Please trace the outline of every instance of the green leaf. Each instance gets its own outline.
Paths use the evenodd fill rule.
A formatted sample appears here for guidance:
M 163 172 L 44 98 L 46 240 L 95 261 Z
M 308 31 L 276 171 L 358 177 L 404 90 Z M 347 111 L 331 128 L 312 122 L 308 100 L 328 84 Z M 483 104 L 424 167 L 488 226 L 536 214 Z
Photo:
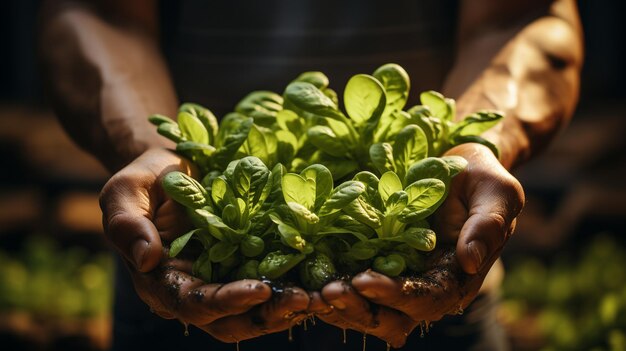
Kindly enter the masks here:
M 206 283 L 210 283 L 213 281 L 212 274 L 212 264 L 209 258 L 208 251 L 204 251 L 194 263 L 192 267 L 192 274 L 200 278 Z
M 347 214 L 359 221 L 375 229 L 380 227 L 383 216 L 383 214 L 373 206 L 371 205 L 361 197 L 359 197 L 346 206 L 344 210 Z
M 294 215 L 299 218 L 310 224 L 315 224 L 319 222 L 319 217 L 314 213 L 306 207 L 298 203 L 294 202 L 287 202 L 287 205 L 293 214 Z
M 219 176 L 213 180 L 211 187 L 211 197 L 214 203 L 220 210 L 224 208 L 228 204 L 234 202 L 234 194 L 232 190 L 228 184 L 224 176 Z
M 208 195 L 204 187 L 193 178 L 181 172 L 176 171 L 168 173 L 163 179 L 162 184 L 163 188 L 167 195 L 177 202 L 184 206 L 196 209 L 199 209 L 209 204 L 208 201 Z
M 220 139 L 220 146 L 216 151 L 213 156 L 217 164 L 221 167 L 225 167 L 233 158 L 233 157 L 245 141 L 253 125 L 253 118 L 245 118 L 239 120 L 235 127 L 231 128 L 229 133 L 223 136 L 223 139 Z M 225 130 L 221 128 L 220 130 L 220 134 Z M 235 119 L 236 117 L 231 118 Z
M 448 183 L 451 176 L 451 170 L 446 161 L 442 158 L 428 157 L 413 164 L 408 171 L 405 178 L 405 184 L 409 185 L 419 180 L 429 178 L 441 179 L 444 183 Z
M 472 114 L 466 117 L 455 126 L 450 135 L 453 139 L 457 135 L 465 136 L 472 135 L 479 135 L 496 125 L 504 117 L 501 114 L 489 111 L 481 111 Z
M 208 229 L 211 235 L 212 235 L 217 239 L 221 241 L 235 239 L 238 235 L 235 231 L 223 222 L 221 218 L 217 216 L 210 212 L 203 209 L 198 209 L 194 211 L 197 215 L 205 219 L 208 224 Z
M 363 74 L 357 74 L 350 79 L 346 85 L 344 92 L 344 103 L 346 111 L 350 117 L 357 125 L 362 124 L 370 119 L 378 120 L 385 108 L 386 102 L 385 90 L 379 81 L 375 78 L 371 76 Z
M 259 255 L 263 252 L 265 245 L 264 241 L 260 237 L 252 235 L 246 235 L 240 244 L 240 249 L 242 254 L 247 257 L 254 257 Z
M 408 203 L 408 194 L 404 191 L 398 191 L 391 194 L 386 201 L 385 206 L 385 216 L 395 216 L 405 209 Z
M 148 117 L 149 122 L 157 126 L 161 125 L 162 124 L 176 124 L 176 122 L 169 117 L 164 115 L 158 114 L 154 114 Z
M 346 145 L 350 145 L 354 144 L 354 140 L 351 134 L 350 127 L 345 123 L 351 123 L 347 120 L 343 121 L 330 118 L 323 118 L 321 122 L 323 121 L 327 127 L 331 129 L 335 136 L 341 140 Z
M 322 89 L 326 88 L 329 84 L 329 80 L 327 76 L 323 73 L 318 71 L 311 71 L 309 72 L 305 72 L 299 75 L 293 82 L 305 82 L 309 83 L 313 85 L 318 89 Z
M 300 117 L 294 112 L 290 110 L 282 110 L 277 113 L 276 118 L 277 125 L 282 129 L 280 130 L 288 131 L 294 134 L 298 138 L 303 135 L 306 131 L 304 125 L 304 119 Z
M 390 171 L 395 171 L 395 168 L 393 152 L 393 147 L 388 143 L 372 144 L 369 150 L 370 158 L 372 162 L 376 168 L 381 174 Z
M 383 85 L 386 95 L 386 103 L 385 114 L 388 114 L 395 110 L 400 110 L 405 106 L 410 90 L 410 80 L 407 72 L 402 67 L 397 64 L 390 63 L 379 67 L 372 75 Z
M 326 126 L 318 126 L 313 127 L 308 130 L 307 134 L 310 142 L 319 149 L 333 156 L 340 157 L 344 157 L 348 154 L 348 150 L 340 138 L 338 138 L 330 128 Z
M 179 112 L 177 119 L 180 130 L 183 136 L 188 140 L 203 144 L 208 144 L 209 141 L 208 132 L 200 120 L 195 116 L 187 112 Z
M 254 156 L 248 156 L 239 160 L 233 171 L 233 189 L 236 194 L 245 200 L 246 204 L 253 206 L 258 203 L 262 203 L 269 194 L 268 192 L 264 190 L 269 180 L 270 175 L 270 171 L 260 159 Z
M 179 142 L 176 146 L 176 151 L 177 151 L 186 155 L 191 154 L 199 153 L 205 156 L 209 157 L 217 150 L 213 146 L 196 142 L 190 141 Z
M 338 106 L 339 105 L 338 96 L 336 92 L 332 89 L 328 88 L 323 88 L 322 91 L 334 104 Z
M 455 108 L 454 100 L 445 98 L 442 94 L 435 91 L 428 91 L 421 93 L 420 98 L 422 104 L 427 106 L 430 110 L 434 116 L 438 117 L 444 120 L 450 121 L 454 120 Z
M 393 252 L 402 256 L 406 262 L 407 268 L 413 272 L 421 273 L 427 269 L 425 255 L 420 253 L 416 250 L 406 244 L 400 244 L 395 247 Z
M 408 203 L 406 208 L 400 213 L 399 220 L 405 223 L 411 223 L 425 218 L 436 210 L 436 206 L 445 193 L 445 185 L 440 179 L 428 178 L 414 182 L 405 189 L 408 195 Z
M 276 155 L 278 162 L 290 165 L 298 149 L 298 140 L 296 136 L 290 132 L 285 130 L 279 130 L 274 132 L 276 137 L 277 143 Z
M 258 267 L 259 275 L 271 279 L 276 279 L 280 277 L 296 266 L 300 262 L 305 259 L 306 255 L 301 253 L 295 254 L 285 254 L 280 251 L 275 251 L 269 253 L 261 262 Z
M 257 157 L 266 164 L 272 166 L 276 163 L 276 156 L 278 144 L 277 138 L 274 132 L 267 128 L 261 127 L 253 124 L 247 137 L 240 149 L 245 155 Z
M 315 185 L 315 199 L 314 206 L 311 210 L 317 212 L 329 196 L 333 188 L 333 180 L 331 172 L 324 165 L 318 164 L 314 164 L 304 169 L 300 174 L 303 177 L 308 181 L 312 180 Z
M 435 232 L 429 229 L 425 228 L 418 228 L 412 227 L 405 230 L 401 235 L 403 239 L 406 244 L 415 249 L 422 251 L 431 251 L 435 248 L 436 242 L 436 236 Z
M 213 113 L 209 110 L 197 104 L 191 103 L 184 103 L 179 107 L 179 112 L 183 111 L 191 114 L 198 118 L 208 132 L 209 142 L 207 142 L 211 145 L 215 145 L 218 131 L 218 123 L 216 118 Z
M 441 158 L 447 165 L 449 170 L 449 177 L 453 177 L 460 173 L 467 167 L 468 163 L 463 157 L 459 156 L 452 155 L 450 156 L 445 156 Z M 438 178 L 436 177 L 429 177 L 432 178 Z
M 288 173 L 283 176 L 281 185 L 285 202 L 289 204 L 291 202 L 298 204 L 309 210 L 313 210 L 315 204 L 316 192 L 316 182 L 312 179 L 307 179 L 297 174 Z
M 186 245 L 190 239 L 196 232 L 201 231 L 201 229 L 195 229 L 179 237 L 173 241 L 172 242 L 170 246 L 169 253 L 169 257 L 173 258 L 177 256 L 182 250 Z
M 308 258 L 299 265 L 300 271 L 299 270 L 300 280 L 305 288 L 310 291 L 313 290 L 320 290 L 335 277 L 336 269 L 331 259 L 322 253 L 316 253 L 316 254 Z
M 177 124 L 171 123 L 161 123 L 157 128 L 157 132 L 161 135 L 177 143 L 182 142 L 186 140 L 183 136 Z
M 220 241 L 212 246 L 209 252 L 209 257 L 212 262 L 220 262 L 224 261 L 234 254 L 237 250 L 239 246 L 232 244 L 226 242 Z
M 396 170 L 399 176 L 403 179 L 409 167 L 414 163 L 428 156 L 428 142 L 426 136 L 421 128 L 416 125 L 408 125 L 400 131 L 395 140 L 395 144 L 393 146 L 393 156 L 396 163 Z
M 229 204 L 224 207 L 222 211 L 222 215 L 221 216 L 224 223 L 231 228 L 239 229 L 242 215 L 239 209 L 238 204 L 238 200 L 241 201 L 241 199 L 235 199 L 234 203 Z
M 379 250 L 376 244 L 369 241 L 359 241 L 353 245 L 347 254 L 355 259 L 360 260 L 367 260 L 373 257 L 377 254 Z
M 319 217 L 329 215 L 341 210 L 366 190 L 365 184 L 357 181 L 348 181 L 341 184 L 333 190 L 328 198 L 322 206 L 319 212 Z
M 255 260 L 248 260 L 243 263 L 238 269 L 235 275 L 235 280 L 252 279 L 259 279 L 260 277 L 259 272 L 258 274 L 259 261 Z
M 283 165 L 279 163 L 273 167 L 270 173 L 270 192 L 267 198 L 264 203 L 266 206 L 271 205 L 269 206 L 277 205 L 283 202 L 284 198 L 282 192 L 282 178 L 285 173 L 286 175 L 286 169 Z
M 278 232 L 280 236 L 282 242 L 286 245 L 301 252 L 304 251 L 307 243 L 305 239 L 303 239 L 299 231 L 296 229 L 286 224 L 282 223 L 277 226 Z
M 283 98 L 279 95 L 270 91 L 253 91 L 247 95 L 239 102 L 235 108 L 236 112 L 246 116 L 254 118 L 255 123 L 262 126 L 269 127 L 275 122 L 277 113 L 283 109 Z
M 378 186 L 378 191 L 383 201 L 386 202 L 389 197 L 394 193 L 403 190 L 402 182 L 396 173 L 391 171 L 388 171 L 382 175 L 379 181 Z
M 333 221 L 332 225 L 337 227 L 342 228 L 350 232 L 362 233 L 366 238 L 370 238 L 376 235 L 374 230 L 370 227 L 360 222 L 348 215 L 344 214 L 341 214 Z
M 342 179 L 347 176 L 355 172 L 359 167 L 356 161 L 343 158 L 337 157 L 332 156 L 325 153 L 320 152 L 311 159 L 311 162 L 323 164 L 329 171 L 332 175 L 333 180 L 336 181 Z
M 373 193 L 371 192 L 377 193 L 378 189 L 379 179 L 377 176 L 370 172 L 366 171 L 361 171 L 354 176 L 353 179 L 361 182 L 367 185 L 368 187 L 368 193 Z
M 293 82 L 288 85 L 284 93 L 285 100 L 287 100 L 297 108 L 308 113 L 324 117 L 339 118 L 344 118 L 335 103 L 316 87 L 312 84 L 305 82 Z
M 397 254 L 391 254 L 385 257 L 383 256 L 376 257 L 373 263 L 372 267 L 374 270 L 384 274 L 390 277 L 395 277 L 401 274 L 405 270 L 406 266 L 405 261 L 403 257 Z

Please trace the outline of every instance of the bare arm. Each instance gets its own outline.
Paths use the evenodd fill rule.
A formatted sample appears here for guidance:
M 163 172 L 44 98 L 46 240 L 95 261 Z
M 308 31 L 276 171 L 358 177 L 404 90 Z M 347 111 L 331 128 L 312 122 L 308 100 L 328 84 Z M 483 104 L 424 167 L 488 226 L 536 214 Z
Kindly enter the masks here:
M 51 95 L 55 111 L 67 131 L 79 145 L 96 156 L 110 171 L 117 171 L 150 147 L 170 145 L 148 123 L 147 116 L 155 112 L 173 115 L 177 105 L 177 99 L 166 67 L 159 51 L 156 39 L 156 2 L 151 0 L 124 3 L 120 1 L 85 2 L 67 1 L 48 1 L 43 4 L 40 38 L 40 49 L 46 84 Z
M 446 83 L 445 89 L 447 94 L 458 97 L 459 117 L 476 110 L 488 108 L 502 110 L 506 115 L 505 121 L 496 128 L 488 132 L 487 137 L 498 145 L 502 153 L 500 161 L 508 169 L 525 161 L 546 146 L 562 126 L 566 125 L 571 117 L 578 99 L 579 85 L 579 75 L 583 59 L 582 32 L 575 1 L 571 0 L 561 0 L 553 1 L 537 0 L 515 3 L 492 0 L 467 1 L 462 2 L 459 34 L 459 54 L 457 62 Z

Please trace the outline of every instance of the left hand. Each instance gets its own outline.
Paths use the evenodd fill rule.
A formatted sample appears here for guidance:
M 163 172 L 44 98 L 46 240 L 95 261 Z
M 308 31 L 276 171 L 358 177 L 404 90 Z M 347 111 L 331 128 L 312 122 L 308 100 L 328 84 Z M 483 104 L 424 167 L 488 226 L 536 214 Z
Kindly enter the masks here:
M 463 144 L 450 150 L 446 155 L 460 155 L 468 161 L 467 169 L 454 178 L 448 198 L 437 212 L 435 220 L 435 229 L 438 234 L 439 244 L 436 250 L 428 256 L 428 270 L 419 277 L 394 279 L 369 270 L 354 277 L 350 284 L 336 281 L 324 287 L 320 297 L 313 297 L 311 306 L 316 306 L 319 317 L 328 323 L 374 335 L 386 341 L 393 347 L 401 347 L 412 330 L 423 321 L 435 321 L 468 305 L 476 296 L 486 275 L 497 258 L 514 229 L 515 219 L 524 205 L 524 195 L 521 185 L 501 164 L 489 149 L 479 144 Z

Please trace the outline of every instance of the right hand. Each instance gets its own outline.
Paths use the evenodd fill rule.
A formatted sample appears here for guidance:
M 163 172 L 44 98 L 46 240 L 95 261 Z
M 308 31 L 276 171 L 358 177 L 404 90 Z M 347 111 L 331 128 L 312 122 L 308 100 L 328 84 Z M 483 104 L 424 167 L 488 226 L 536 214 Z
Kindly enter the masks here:
M 152 310 L 163 318 L 174 319 L 197 326 L 223 342 L 235 342 L 286 329 L 305 318 L 309 300 L 307 292 L 295 287 L 291 293 L 273 297 L 270 286 L 256 280 L 244 280 L 223 284 L 208 284 L 191 275 L 192 261 L 182 258 L 171 259 L 166 256 L 162 240 L 168 243 L 187 231 L 187 225 L 183 219 L 187 217 L 182 208 L 164 195 L 161 185 L 161 178 L 171 171 L 191 172 L 191 165 L 183 158 L 165 149 L 150 149 L 112 177 L 103 188 L 100 199 L 106 237 L 123 256 L 139 296 Z

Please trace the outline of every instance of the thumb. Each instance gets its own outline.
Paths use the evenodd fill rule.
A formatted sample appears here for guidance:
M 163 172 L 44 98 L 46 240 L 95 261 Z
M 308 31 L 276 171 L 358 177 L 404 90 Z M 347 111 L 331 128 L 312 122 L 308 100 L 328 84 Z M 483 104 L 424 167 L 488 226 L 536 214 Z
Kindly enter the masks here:
M 468 201 L 468 218 L 461 229 L 456 249 L 458 260 L 464 271 L 470 274 L 478 273 L 489 266 L 489 262 L 494 262 L 514 229 L 515 219 L 523 207 L 524 199 L 523 191 L 519 182 L 504 170 L 505 176 L 501 175 L 475 182 Z
M 103 214 L 103 224 L 106 236 L 114 246 L 138 271 L 147 272 L 155 268 L 161 259 L 163 249 L 159 233 L 152 220 L 151 201 L 149 191 L 140 177 L 135 177 L 125 174 L 123 170 L 108 181 L 102 191 L 100 198 L 100 204 Z

